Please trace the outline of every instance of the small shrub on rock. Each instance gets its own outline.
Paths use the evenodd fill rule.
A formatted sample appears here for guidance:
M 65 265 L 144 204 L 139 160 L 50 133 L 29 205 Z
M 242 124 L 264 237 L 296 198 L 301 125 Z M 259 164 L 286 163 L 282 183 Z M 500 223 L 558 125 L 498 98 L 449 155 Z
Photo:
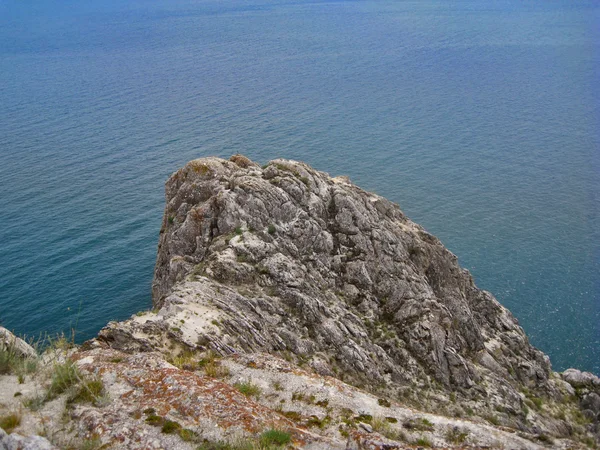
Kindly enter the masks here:
M 378 403 L 380 406 L 387 407 L 391 407 L 391 404 L 388 400 L 384 399 L 380 399 L 382 398 L 378 399 Z
M 458 444 L 464 444 L 468 436 L 468 431 L 457 427 L 453 427 L 447 431 L 445 438 L 449 443 Z
M 418 418 L 414 419 L 410 419 L 404 422 L 403 426 L 409 430 L 426 431 L 433 431 L 434 426 L 428 419 L 424 418 Z
M 406 437 L 405 433 L 392 427 L 390 422 L 388 418 L 380 417 L 376 417 L 371 420 L 371 425 L 374 431 L 376 431 L 387 438 L 392 440 L 401 441 L 405 441 Z
M 177 432 L 182 428 L 180 424 L 174 421 L 168 420 L 170 419 L 165 419 L 162 426 L 161 431 L 163 433 L 168 434 L 172 434 Z
M 240 392 L 248 397 L 252 396 L 258 398 L 262 392 L 259 386 L 248 381 L 249 382 L 245 382 L 235 383 L 234 386 Z
M 82 378 L 82 377 L 76 365 L 72 361 L 68 360 L 65 362 L 54 366 L 52 374 L 51 384 L 47 394 L 47 399 L 52 399 L 63 393 L 72 386 L 76 385 Z
M 153 413 L 148 415 L 145 421 L 150 425 L 160 427 L 164 424 L 165 420 L 164 418 Z
M 289 432 L 284 431 L 275 429 L 271 429 L 262 433 L 260 437 L 260 444 L 264 446 L 274 445 L 278 445 L 280 446 L 288 444 L 291 440 L 291 436 Z

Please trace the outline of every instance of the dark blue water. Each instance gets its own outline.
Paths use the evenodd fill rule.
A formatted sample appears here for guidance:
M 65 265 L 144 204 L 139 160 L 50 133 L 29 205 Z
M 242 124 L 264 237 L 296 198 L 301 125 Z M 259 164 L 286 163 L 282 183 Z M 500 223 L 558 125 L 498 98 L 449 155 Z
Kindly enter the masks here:
M 550 355 L 556 370 L 572 366 L 600 373 L 600 11 L 596 1 L 312 1 L 99 1 L 0 0 L 0 320 L 4 326 L 29 335 L 77 328 L 78 340 L 93 336 L 109 319 L 121 319 L 151 306 L 150 286 L 163 205 L 163 182 L 187 160 L 208 155 L 228 156 L 239 151 L 262 163 L 276 157 L 300 159 L 333 174 L 348 174 L 355 183 L 396 201 L 409 216 L 439 237 L 473 273 L 479 286 L 491 291 L 518 317 L 534 344 Z

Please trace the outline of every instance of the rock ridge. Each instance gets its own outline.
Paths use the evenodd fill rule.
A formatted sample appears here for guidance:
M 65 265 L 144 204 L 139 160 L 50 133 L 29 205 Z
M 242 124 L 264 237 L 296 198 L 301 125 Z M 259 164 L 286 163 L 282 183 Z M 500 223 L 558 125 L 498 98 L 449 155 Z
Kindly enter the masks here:
M 186 301 L 214 308 L 222 322 L 215 337 L 182 326 L 182 340 L 192 347 L 205 338 L 224 351 L 288 351 L 308 358 L 319 370 L 333 374 L 335 367 L 357 379 L 401 384 L 411 380 L 434 381 L 446 387 L 469 390 L 484 378 L 497 381 L 508 378 L 524 384 L 544 384 L 551 373 L 549 358 L 531 346 L 515 318 L 488 293 L 477 289 L 470 274 L 459 266 L 456 257 L 421 227 L 408 219 L 397 205 L 377 195 L 363 191 L 345 178 L 332 178 L 296 161 L 274 160 L 263 168 L 238 155 L 231 161 L 210 158 L 192 161 L 170 178 L 166 185 L 167 205 L 162 225 L 153 289 L 154 307 L 166 309 Z

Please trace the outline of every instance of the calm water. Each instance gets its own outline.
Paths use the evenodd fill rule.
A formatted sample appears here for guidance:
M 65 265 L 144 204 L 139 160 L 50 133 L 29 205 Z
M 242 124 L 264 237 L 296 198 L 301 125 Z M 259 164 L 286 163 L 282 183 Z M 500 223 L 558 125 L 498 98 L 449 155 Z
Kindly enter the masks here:
M 594 1 L 311 1 L 96 1 L 0 0 L 0 319 L 3 325 L 27 335 L 77 328 L 79 339 L 91 337 L 109 320 L 121 319 L 151 306 L 150 287 L 164 199 L 163 184 L 170 173 L 192 158 L 241 152 L 262 163 L 276 157 L 300 159 L 333 174 L 347 174 L 360 185 L 396 201 L 410 217 L 439 237 L 473 273 L 479 286 L 493 292 L 518 317 L 534 344 L 550 354 L 556 370 L 574 366 L 600 374 L 600 6 Z

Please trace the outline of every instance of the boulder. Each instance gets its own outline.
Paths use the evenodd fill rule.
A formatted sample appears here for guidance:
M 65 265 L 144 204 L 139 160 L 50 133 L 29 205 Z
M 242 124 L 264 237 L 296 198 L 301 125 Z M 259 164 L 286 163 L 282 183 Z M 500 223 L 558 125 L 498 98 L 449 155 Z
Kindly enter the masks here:
M 0 327 L 0 349 L 9 351 L 14 352 L 17 356 L 22 357 L 34 357 L 38 355 L 34 348 L 22 339 L 17 337 L 12 333 L 4 327 Z

